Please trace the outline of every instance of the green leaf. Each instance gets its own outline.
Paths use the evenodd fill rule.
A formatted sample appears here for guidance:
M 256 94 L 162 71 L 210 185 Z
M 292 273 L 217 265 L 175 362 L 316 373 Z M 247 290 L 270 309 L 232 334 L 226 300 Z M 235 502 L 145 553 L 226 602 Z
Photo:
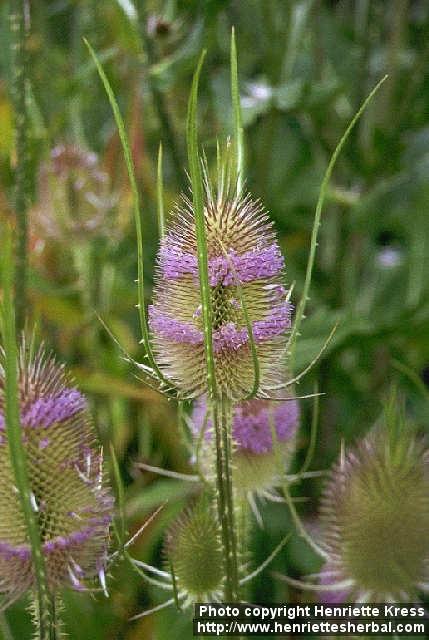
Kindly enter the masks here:
M 149 365 L 154 370 L 161 381 L 169 386 L 172 386 L 159 369 L 154 358 L 150 342 L 149 330 L 146 313 L 145 304 L 144 281 L 144 242 L 140 208 L 140 198 L 136 180 L 133 161 L 130 146 L 126 132 L 124 122 L 115 96 L 113 90 L 101 64 L 96 54 L 86 38 L 83 39 L 92 57 L 109 100 L 117 127 L 121 143 L 130 183 L 132 193 L 134 217 L 137 236 L 138 268 L 138 305 L 140 322 L 143 340 Z
M 231 54 L 230 63 L 231 85 L 231 93 L 233 110 L 234 126 L 234 155 L 236 171 L 237 189 L 239 194 L 242 188 L 244 164 L 244 152 L 243 131 L 241 109 L 238 81 L 238 70 L 237 53 L 234 28 L 232 28 L 231 39 Z
M 330 178 L 338 157 L 350 134 L 355 125 L 368 106 L 372 99 L 388 76 L 386 75 L 379 81 L 367 97 L 349 124 L 333 153 L 323 178 L 319 193 L 315 214 L 311 237 L 310 251 L 306 269 L 306 273 L 303 291 L 297 310 L 295 320 L 288 344 L 290 351 L 290 365 L 292 369 L 294 365 L 295 347 L 296 339 L 298 336 L 301 323 L 303 319 L 308 298 L 316 252 L 319 228 L 321 223 L 321 216 Z
M 206 52 L 203 51 L 193 78 L 192 86 L 188 104 L 187 133 L 188 160 L 190 173 L 196 229 L 197 243 L 198 265 L 202 311 L 204 342 L 207 367 L 207 381 L 209 394 L 212 399 L 216 394 L 215 361 L 214 362 L 212 319 L 212 306 L 208 272 L 208 261 L 204 209 L 204 189 L 201 165 L 198 147 L 197 109 L 199 78 Z
M 163 152 L 162 143 L 160 143 L 158 152 L 157 169 L 157 205 L 158 227 L 159 234 L 161 238 L 165 235 L 165 222 L 164 199 L 163 170 Z

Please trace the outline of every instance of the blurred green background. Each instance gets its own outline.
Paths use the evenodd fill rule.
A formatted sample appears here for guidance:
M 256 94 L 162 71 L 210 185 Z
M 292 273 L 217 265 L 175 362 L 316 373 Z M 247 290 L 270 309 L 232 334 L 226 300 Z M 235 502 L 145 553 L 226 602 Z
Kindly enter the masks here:
M 205 0 L 103 0 L 39 0 L 31 4 L 28 101 L 31 148 L 30 319 L 37 322 L 39 334 L 71 368 L 80 386 L 90 397 L 96 426 L 107 451 L 114 444 L 126 487 L 126 511 L 131 535 L 157 506 L 167 500 L 166 507 L 132 547 L 134 557 L 163 565 L 162 539 L 168 525 L 183 508 L 196 486 L 135 469 L 138 460 L 182 472 L 191 472 L 187 451 L 181 442 L 176 407 L 142 385 L 96 317 L 99 313 L 122 344 L 138 360 L 142 357 L 136 305 L 136 249 L 128 179 L 110 107 L 82 38 L 86 37 L 98 53 L 115 90 L 131 140 L 143 205 L 148 299 L 158 240 L 156 217 L 156 158 L 159 141 L 163 143 L 166 204 L 170 207 L 187 184 L 185 134 L 186 107 L 192 74 L 202 47 L 208 50 L 200 88 L 200 136 L 211 164 L 218 140 L 232 133 L 229 81 L 229 46 L 231 27 L 235 25 L 246 145 L 247 187 L 264 202 L 275 223 L 286 260 L 288 283 L 295 282 L 294 303 L 302 290 L 315 205 L 323 172 L 345 127 L 369 91 L 386 72 L 390 76 L 352 133 L 334 172 L 322 217 L 318 250 L 307 315 L 297 347 L 296 372 L 311 363 L 335 323 L 340 326 L 322 358 L 297 388 L 298 395 L 311 394 L 316 381 L 322 393 L 318 442 L 312 469 L 327 469 L 338 455 L 341 439 L 350 444 L 376 422 L 392 384 L 398 388 L 410 419 L 422 432 L 428 427 L 429 339 L 428 265 L 429 261 L 429 6 L 427 0 Z M 70 638 L 82 640 L 192 638 L 191 616 L 170 609 L 130 624 L 129 617 L 163 601 L 166 595 L 147 585 L 124 561 L 113 567 L 109 581 L 110 599 L 66 592 L 64 617 Z M 11 219 L 14 161 L 7 3 L 2 3 L 0 30 L 0 220 Z M 252 531 L 252 566 L 262 561 L 291 527 L 284 505 L 260 504 L 266 528 Z M 79 168 L 83 182 L 77 193 L 59 186 L 50 155 L 60 145 L 76 145 L 87 159 Z M 319 561 L 296 535 L 272 566 L 297 577 L 319 570 Z M 300 602 L 309 597 L 276 582 L 268 571 L 254 582 L 248 598 L 254 601 Z M 317 537 L 317 500 L 322 484 L 319 479 L 300 486 L 296 493 L 309 498 L 299 509 Z M 15 638 L 30 638 L 30 624 L 21 602 L 6 613 Z M 301 430 L 295 466 L 305 457 L 313 400 L 303 400 Z M 81 224 L 96 212 L 90 230 Z M 70 209 L 68 224 L 60 217 Z

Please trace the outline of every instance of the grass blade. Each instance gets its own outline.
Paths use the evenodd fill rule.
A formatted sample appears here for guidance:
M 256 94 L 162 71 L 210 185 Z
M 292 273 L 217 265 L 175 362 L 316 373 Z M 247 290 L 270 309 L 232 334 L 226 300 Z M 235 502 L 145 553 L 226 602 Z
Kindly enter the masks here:
M 235 31 L 232 27 L 231 40 L 230 59 L 231 95 L 232 99 L 233 113 L 234 143 L 234 155 L 236 170 L 237 192 L 239 195 L 242 189 L 244 166 L 244 149 L 243 132 L 241 108 L 238 81 L 238 68 L 237 53 L 235 35 Z
M 95 64 L 99 76 L 102 82 L 110 103 L 119 135 L 129 178 L 132 193 L 134 217 L 137 236 L 138 266 L 138 302 L 139 316 L 143 341 L 146 351 L 147 358 L 150 365 L 156 373 L 161 381 L 170 386 L 169 382 L 162 373 L 158 367 L 155 361 L 150 343 L 149 330 L 145 305 L 144 282 L 143 237 L 143 232 L 140 209 L 140 198 L 136 180 L 133 161 L 130 146 L 126 132 L 124 123 L 115 95 L 98 57 L 86 38 L 83 39 Z
M 164 199 L 163 169 L 163 150 L 162 143 L 160 143 L 158 152 L 157 169 L 157 209 L 158 227 L 160 238 L 162 238 L 165 234 L 165 222 Z
M 316 252 L 318 234 L 321 221 L 321 215 L 327 192 L 329 181 L 334 167 L 339 155 L 356 123 L 364 112 L 373 98 L 387 78 L 387 74 L 379 81 L 364 101 L 359 109 L 350 122 L 333 153 L 323 178 L 316 207 L 314 220 L 311 237 L 310 250 L 306 271 L 304 286 L 302 294 L 297 310 L 295 320 L 288 344 L 290 355 L 290 366 L 293 371 L 296 340 L 298 336 L 301 323 L 303 319 L 308 298 Z

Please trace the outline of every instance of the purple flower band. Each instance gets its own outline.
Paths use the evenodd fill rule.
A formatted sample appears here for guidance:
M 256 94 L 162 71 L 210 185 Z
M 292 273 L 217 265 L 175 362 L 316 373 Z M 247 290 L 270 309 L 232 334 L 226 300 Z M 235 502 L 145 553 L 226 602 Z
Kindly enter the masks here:
M 211 287 L 220 284 L 225 286 L 234 285 L 237 280 L 241 283 L 252 282 L 259 279 L 272 277 L 280 273 L 284 267 L 284 259 L 277 245 L 272 244 L 267 246 L 258 248 L 239 254 L 232 250 L 229 251 L 227 256 L 217 256 L 210 259 L 208 263 L 209 281 Z M 196 256 L 182 251 L 173 243 L 164 240 L 160 250 L 160 261 L 161 273 L 166 280 L 176 280 L 186 275 L 198 276 L 198 265 Z
M 85 409 L 86 403 L 84 396 L 77 390 L 73 389 L 65 389 L 59 394 L 39 398 L 32 402 L 21 415 L 21 422 L 24 427 L 35 428 L 48 428 L 52 425 L 69 419 L 79 412 Z M 5 419 L 3 414 L 0 414 L 0 431 L 5 431 Z
M 272 451 L 272 425 L 275 426 L 278 442 L 287 442 L 295 436 L 298 425 L 299 415 L 299 406 L 295 398 L 291 400 L 277 403 L 261 400 L 252 400 L 236 405 L 234 411 L 232 428 L 234 440 L 238 450 L 245 450 L 255 454 L 264 454 Z M 207 405 L 204 398 L 196 404 L 193 414 L 193 425 L 198 436 L 206 420 Z M 207 422 L 207 436 L 211 438 L 212 424 L 210 418 Z
M 166 314 L 161 312 L 153 306 L 149 306 L 149 319 L 151 330 L 156 334 L 166 339 L 176 343 L 196 345 L 202 344 L 204 340 L 203 332 L 192 324 L 175 319 Z M 256 343 L 264 342 L 284 333 L 291 325 L 291 311 L 292 307 L 287 301 L 276 307 L 264 320 L 254 321 L 252 325 L 253 336 Z M 223 351 L 236 351 L 249 342 L 247 328 L 239 328 L 234 322 L 228 322 L 213 332 L 214 349 L 217 354 Z
M 100 531 L 100 527 L 107 527 L 111 522 L 112 518 L 108 516 L 94 520 L 91 525 L 85 527 L 66 536 L 58 536 L 50 540 L 44 542 L 42 546 L 42 551 L 47 554 L 52 553 L 56 551 L 69 549 L 77 545 L 82 544 L 98 535 Z M 28 544 L 14 546 L 11 544 L 0 540 L 0 556 L 8 559 L 17 558 L 23 561 L 27 561 L 31 559 L 31 548 Z

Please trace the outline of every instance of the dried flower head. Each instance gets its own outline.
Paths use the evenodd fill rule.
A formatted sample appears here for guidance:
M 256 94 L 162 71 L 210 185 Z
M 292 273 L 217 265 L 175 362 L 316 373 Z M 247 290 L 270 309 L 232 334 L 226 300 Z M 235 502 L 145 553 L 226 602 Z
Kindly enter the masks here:
M 71 386 L 63 368 L 41 349 L 31 358 L 22 346 L 20 353 L 19 371 L 20 417 L 31 488 L 32 505 L 37 516 L 46 568 L 48 585 L 52 591 L 66 585 L 78 590 L 83 589 L 85 580 L 99 575 L 103 585 L 110 523 L 112 518 L 113 500 L 104 480 L 102 452 L 97 444 L 84 397 L 77 389 Z M 4 594 L 6 603 L 14 600 L 35 584 L 31 553 L 24 516 L 17 498 L 8 444 L 4 413 L 5 401 L 5 384 L 4 369 L 0 360 L 0 592 Z
M 285 333 L 290 327 L 291 309 L 283 283 L 284 261 L 271 223 L 261 204 L 250 197 L 238 195 L 230 186 L 221 184 L 216 193 L 206 177 L 205 204 L 205 215 L 208 255 L 208 267 L 213 319 L 213 337 L 217 382 L 219 390 L 235 400 L 243 399 L 251 392 L 254 380 L 254 369 L 248 330 L 242 303 L 244 299 L 252 331 L 260 368 L 260 395 L 267 395 L 280 378 L 285 348 Z M 198 396 L 206 391 L 206 365 L 203 340 L 202 314 L 198 272 L 196 231 L 192 203 L 184 196 L 180 205 L 175 207 L 169 229 L 162 241 L 158 257 L 154 303 L 149 310 L 150 324 L 159 364 L 164 373 L 185 395 Z
M 248 400 L 233 406 L 232 428 L 233 450 L 233 470 L 234 488 L 243 493 L 261 492 L 275 486 L 279 480 L 278 455 L 280 452 L 283 466 L 286 466 L 294 450 L 295 437 L 299 421 L 299 406 L 297 401 L 292 398 L 286 401 L 273 401 L 257 399 Z M 213 437 L 212 421 L 208 414 L 206 399 L 201 397 L 197 402 L 193 412 L 192 425 L 198 439 L 205 430 L 205 444 L 210 444 Z M 276 433 L 278 451 L 276 455 L 272 437 L 274 428 Z
M 111 216 L 116 200 L 111 191 L 109 177 L 100 167 L 97 155 L 77 146 L 60 144 L 52 150 L 49 161 L 42 166 L 39 176 L 39 203 L 35 213 L 35 222 L 43 238 L 47 236 L 60 241 L 70 241 L 72 236 L 73 240 L 79 242 L 86 241 L 88 236 L 97 235 L 109 236 L 112 231 Z
M 333 472 L 325 492 L 322 504 L 322 522 L 325 533 L 325 547 L 329 558 L 321 576 L 321 584 L 327 585 L 330 601 L 346 600 L 353 601 L 364 599 L 371 602 L 388 601 L 412 601 L 420 591 L 428 586 L 429 569 L 429 456 L 422 443 L 414 437 L 404 433 L 392 439 L 376 431 L 363 440 L 357 448 L 344 456 Z M 339 588 L 335 594 L 335 584 Z
M 203 601 L 217 599 L 221 591 L 224 577 L 224 570 L 222 550 L 220 540 L 220 532 L 215 514 L 209 501 L 205 499 L 200 499 L 195 506 L 184 513 L 173 526 L 167 536 L 166 543 L 166 555 L 174 570 L 177 582 L 178 591 L 186 594 L 188 602 Z

